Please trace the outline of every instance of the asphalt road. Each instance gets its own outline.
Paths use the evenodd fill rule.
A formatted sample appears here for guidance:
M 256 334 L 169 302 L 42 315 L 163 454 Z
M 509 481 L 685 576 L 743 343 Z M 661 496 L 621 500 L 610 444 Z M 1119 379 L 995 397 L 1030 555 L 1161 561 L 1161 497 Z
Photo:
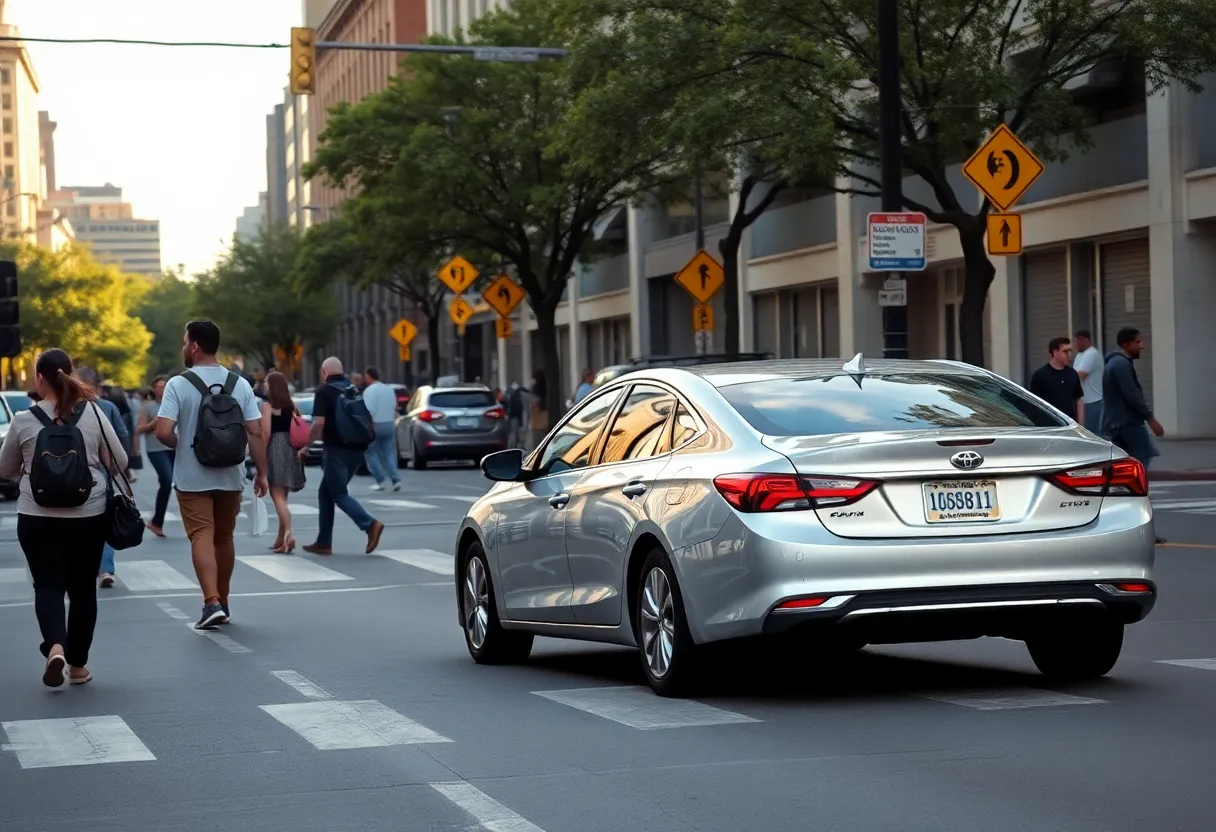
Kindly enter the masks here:
M 455 523 L 485 482 L 467 470 L 406 471 L 402 492 L 371 496 L 364 478 L 354 488 L 390 526 L 378 554 L 362 556 L 362 537 L 341 514 L 332 558 L 269 556 L 269 539 L 239 536 L 232 625 L 207 636 L 190 630 L 199 602 L 179 522 L 168 522 L 169 537 L 119 555 L 117 588 L 104 591 L 90 685 L 51 692 L 41 686 L 35 622 L 9 505 L 0 505 L 0 823 L 3 832 L 86 829 L 92 832 L 283 832 L 299 830 L 484 830 L 520 832 L 899 830 L 1210 830 L 1216 827 L 1216 804 L 1209 792 L 1216 756 L 1216 620 L 1210 598 L 1216 579 L 1216 483 L 1154 487 L 1161 533 L 1171 541 L 1158 552 L 1161 601 L 1148 621 L 1129 629 L 1124 657 L 1108 679 L 1048 690 L 1019 644 L 996 641 L 870 649 L 839 663 L 799 654 L 724 665 L 712 689 L 696 702 L 661 700 L 642 688 L 635 655 L 625 650 L 540 640 L 528 667 L 485 668 L 470 662 L 456 623 L 449 557 Z M 308 490 L 300 495 L 296 537 L 304 544 L 316 522 Z M 135 486 L 150 506 L 151 471 Z

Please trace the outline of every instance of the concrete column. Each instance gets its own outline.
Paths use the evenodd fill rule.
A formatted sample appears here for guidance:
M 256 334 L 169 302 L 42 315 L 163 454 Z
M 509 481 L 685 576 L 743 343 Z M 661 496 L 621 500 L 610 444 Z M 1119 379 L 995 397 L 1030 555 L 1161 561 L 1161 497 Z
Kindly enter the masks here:
M 529 327 L 533 320 L 530 309 L 525 305 L 520 307 L 519 317 L 521 340 L 521 374 L 520 383 L 526 386 L 530 386 L 534 368 L 532 352 L 532 331 Z
M 1021 379 L 1025 377 L 1023 353 L 1020 347 L 1023 341 L 1023 319 L 1021 260 L 1016 257 L 997 257 L 993 259 L 996 273 L 988 294 L 991 355 L 985 357 L 988 367 L 1003 377 L 1011 379 Z
M 650 294 L 645 272 L 645 250 L 653 236 L 652 208 L 648 205 L 636 206 L 630 205 L 627 210 L 628 258 L 630 297 L 630 356 L 640 356 L 648 354 L 651 350 L 650 327 Z
M 738 257 L 739 332 L 740 341 L 739 351 L 745 352 L 754 350 L 754 310 L 748 280 L 748 261 L 751 249 L 752 229 L 749 227 L 743 231 Z M 738 210 L 740 202 L 739 186 L 746 172 L 740 169 L 735 176 L 735 182 L 729 197 L 728 215 L 733 218 Z M 753 200 L 760 198 L 754 194 Z
M 852 222 L 852 197 L 838 192 L 836 199 L 837 252 L 839 271 L 838 286 L 840 325 L 840 354 L 845 358 L 860 352 L 873 357 L 882 357 L 882 318 L 877 296 L 879 281 L 867 280 L 859 250 L 858 239 L 859 231 Z M 851 180 L 846 176 L 837 177 L 836 187 L 842 189 L 850 186 Z
M 1210 356 L 1216 348 L 1216 330 L 1210 323 L 1216 316 L 1216 296 L 1210 290 L 1210 277 L 1216 267 L 1216 238 L 1188 220 L 1186 172 L 1196 166 L 1196 131 L 1189 92 L 1174 84 L 1147 98 L 1151 320 L 1153 330 L 1144 336 L 1151 345 L 1153 360 L 1153 410 L 1170 438 L 1207 438 L 1216 436 L 1216 386 L 1210 384 Z
M 569 351 L 566 368 L 571 396 L 581 382 L 581 375 L 585 360 L 579 310 L 580 288 L 577 269 L 575 273 L 568 282 L 569 290 L 568 298 L 569 320 Z

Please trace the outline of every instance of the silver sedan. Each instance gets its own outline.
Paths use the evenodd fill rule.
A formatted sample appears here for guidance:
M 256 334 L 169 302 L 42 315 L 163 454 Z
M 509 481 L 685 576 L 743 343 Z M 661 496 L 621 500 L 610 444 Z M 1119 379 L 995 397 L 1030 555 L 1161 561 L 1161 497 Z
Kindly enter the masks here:
M 1001 377 L 970 365 L 943 361 L 873 361 L 868 367 L 860 355 L 850 362 L 797 360 L 650 370 L 628 374 L 606 385 L 568 414 L 529 457 L 513 449 L 485 457 L 482 472 L 497 484 L 470 509 L 459 530 L 455 553 L 458 613 L 470 654 L 480 664 L 526 661 L 536 635 L 638 646 L 648 684 L 662 696 L 685 691 L 708 644 L 755 637 L 800 639 L 849 645 L 1001 637 L 1024 641 L 1036 665 L 1047 676 L 1072 680 L 1104 676 L 1120 657 L 1124 625 L 1142 620 L 1155 605 L 1153 516 L 1144 466 L 1054 408 Z

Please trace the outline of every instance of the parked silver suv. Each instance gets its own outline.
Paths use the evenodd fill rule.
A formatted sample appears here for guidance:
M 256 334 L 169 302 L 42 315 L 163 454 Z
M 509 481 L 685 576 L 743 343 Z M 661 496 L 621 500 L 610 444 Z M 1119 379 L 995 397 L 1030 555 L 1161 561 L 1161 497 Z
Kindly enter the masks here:
M 483 385 L 462 385 L 450 387 L 421 386 L 417 389 L 396 421 L 396 435 L 399 460 L 411 460 L 415 469 L 425 469 L 430 461 L 445 460 L 466 460 L 477 464 L 487 454 L 508 448 L 509 428 L 505 411 L 492 392 Z

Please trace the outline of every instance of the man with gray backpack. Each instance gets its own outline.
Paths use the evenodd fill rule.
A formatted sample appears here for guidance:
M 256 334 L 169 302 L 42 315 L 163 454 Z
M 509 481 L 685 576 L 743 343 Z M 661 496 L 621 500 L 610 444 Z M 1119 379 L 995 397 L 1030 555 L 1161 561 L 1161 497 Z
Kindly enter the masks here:
M 193 565 L 203 594 L 203 610 L 196 629 L 211 629 L 230 622 L 229 591 L 235 564 L 234 532 L 243 497 L 243 466 L 247 451 L 255 463 L 254 493 L 258 498 L 267 494 L 266 442 L 262 439 L 260 406 L 248 381 L 220 365 L 216 357 L 220 347 L 220 328 L 210 321 L 192 321 L 186 325 L 182 353 L 187 372 L 171 379 L 165 386 L 155 428 L 156 437 L 169 448 L 178 448 L 174 461 L 174 481 L 183 523 L 191 545 Z
M 362 464 L 367 449 L 375 438 L 374 422 L 358 388 L 347 378 L 339 359 L 330 356 L 323 363 L 321 369 L 321 384 L 314 395 L 313 416 L 309 445 L 319 438 L 323 443 L 322 479 L 318 490 L 319 528 L 315 542 L 302 547 L 305 552 L 317 555 L 331 555 L 335 507 L 340 508 L 367 536 L 366 554 L 370 554 L 377 548 L 385 526 L 370 515 L 349 492 L 349 484 Z M 302 458 L 306 452 L 307 444 L 300 452 Z

